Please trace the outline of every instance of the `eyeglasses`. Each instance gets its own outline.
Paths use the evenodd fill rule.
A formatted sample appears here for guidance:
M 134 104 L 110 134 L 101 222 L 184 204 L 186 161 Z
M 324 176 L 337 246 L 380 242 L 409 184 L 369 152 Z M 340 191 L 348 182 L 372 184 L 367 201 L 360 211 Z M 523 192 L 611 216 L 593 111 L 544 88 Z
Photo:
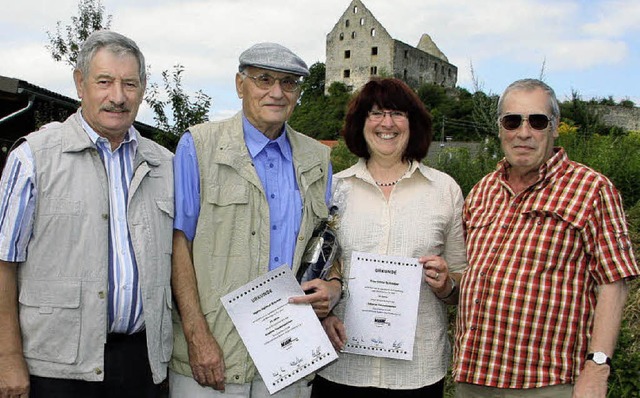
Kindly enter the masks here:
M 299 89 L 300 85 L 300 80 L 287 76 L 281 78 L 277 78 L 268 74 L 262 74 L 257 76 L 253 76 L 246 73 L 242 72 L 243 75 L 252 79 L 258 88 L 263 89 L 270 89 L 274 85 L 276 81 L 279 81 L 282 90 L 288 92 L 294 92 Z
M 372 110 L 368 112 L 369 119 L 374 122 L 378 122 L 382 121 L 387 114 L 389 115 L 394 122 L 400 122 L 405 121 L 408 117 L 408 113 L 403 111 L 396 110 L 388 111 L 376 110 Z
M 502 116 L 499 120 L 500 124 L 504 129 L 509 130 L 514 130 L 518 128 L 522 125 L 523 121 L 526 120 L 531 128 L 535 130 L 545 130 L 548 126 L 553 117 L 549 117 L 544 114 L 531 114 L 527 116 L 520 114 L 508 114 Z

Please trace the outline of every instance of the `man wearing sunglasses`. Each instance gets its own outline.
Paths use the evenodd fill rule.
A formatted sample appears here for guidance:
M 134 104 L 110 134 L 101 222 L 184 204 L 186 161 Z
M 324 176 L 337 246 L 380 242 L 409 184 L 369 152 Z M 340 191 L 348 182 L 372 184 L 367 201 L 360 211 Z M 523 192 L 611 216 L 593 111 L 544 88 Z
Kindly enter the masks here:
M 568 159 L 564 149 L 554 146 L 560 115 L 558 102 L 552 89 L 540 80 L 526 79 L 513 82 L 501 96 L 498 104 L 500 141 L 505 156 L 496 170 L 483 178 L 466 197 L 463 215 L 467 241 L 469 267 L 462 279 L 456 333 L 454 376 L 456 383 L 456 397 L 605 397 L 611 362 L 627 293 L 626 279 L 639 275 L 640 271 L 633 255 L 620 196 L 607 177 Z
M 181 322 L 174 324 L 175 346 L 170 367 L 170 389 L 172 398 L 218 397 L 226 393 L 238 397 L 269 397 L 269 393 L 219 298 L 284 263 L 297 272 L 305 248 L 319 219 L 327 218 L 332 174 L 328 147 L 291 129 L 286 122 L 292 113 L 300 94 L 300 78 L 310 74 L 304 61 L 288 49 L 276 43 L 259 43 L 240 54 L 238 72 L 235 77 L 237 93 L 242 102 L 242 111 L 229 119 L 190 127 L 179 142 L 174 163 L 176 178 L 176 213 L 174 227 L 172 284 Z M 294 300 L 311 303 L 318 316 L 324 317 L 340 298 L 341 280 L 326 281 L 315 279 L 303 283 L 302 288 L 310 293 Z M 310 395 L 309 381 L 301 380 L 278 392 L 278 397 L 305 397 Z

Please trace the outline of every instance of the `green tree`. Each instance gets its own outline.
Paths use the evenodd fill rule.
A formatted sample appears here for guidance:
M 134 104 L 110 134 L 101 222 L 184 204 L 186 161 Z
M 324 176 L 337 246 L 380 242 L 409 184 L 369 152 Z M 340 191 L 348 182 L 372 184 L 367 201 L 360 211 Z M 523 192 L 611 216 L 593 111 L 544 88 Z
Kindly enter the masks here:
M 569 121 L 578 128 L 578 135 L 586 137 L 590 137 L 596 134 L 608 134 L 608 129 L 603 125 L 599 116 L 592 106 L 588 102 L 583 101 L 578 91 L 572 89 L 571 99 L 560 104 L 561 117 L 563 121 Z M 594 99 L 592 102 L 597 103 Z
M 625 100 L 621 100 L 619 105 L 625 108 L 633 108 L 635 107 L 635 103 L 632 100 L 628 99 L 623 99 Z
M 434 84 L 424 84 L 419 87 L 417 92 L 418 96 L 432 115 L 433 121 L 434 140 L 441 139 L 443 141 L 445 136 L 451 136 L 457 141 L 476 141 L 482 139 L 484 135 L 478 133 L 478 129 L 472 117 L 473 104 L 473 97 L 465 88 L 447 88 Z
M 199 90 L 195 94 L 193 101 L 184 90 L 182 83 L 182 75 L 184 68 L 181 64 L 176 64 L 171 74 L 166 70 L 162 72 L 163 85 L 162 90 L 157 83 L 151 83 L 145 99 L 154 113 L 154 118 L 157 127 L 161 130 L 153 139 L 173 151 L 181 135 L 187 130 L 189 126 L 208 121 L 208 113 L 211 103 L 211 97 Z M 172 112 L 171 117 L 167 116 L 168 107 Z M 162 95 L 167 96 L 164 100 Z
M 73 68 L 75 68 L 78 52 L 83 41 L 94 31 L 109 28 L 112 20 L 112 15 L 104 16 L 105 9 L 100 0 L 80 0 L 78 6 L 78 16 L 71 16 L 71 23 L 63 28 L 61 21 L 57 22 L 55 33 L 47 32 L 50 44 L 46 45 L 52 56 L 55 61 L 63 61 L 68 64 Z
M 326 68 L 324 63 L 316 62 L 309 69 L 309 76 L 302 81 L 300 103 L 305 104 L 321 98 L 324 96 L 325 86 L 325 78 Z
M 325 64 L 318 62 L 309 67 L 310 75 L 304 79 L 301 87 L 302 91 L 298 106 L 295 109 L 289 121 L 290 125 L 295 129 L 311 137 L 321 140 L 334 140 L 338 138 L 345 114 L 347 103 L 350 97 L 349 91 L 343 83 L 335 82 L 328 89 L 329 95 L 325 95 Z
M 331 161 L 334 173 L 344 170 L 353 165 L 358 161 L 358 157 L 353 154 L 347 147 L 344 141 L 344 139 L 340 138 L 336 146 L 332 149 L 331 154 Z

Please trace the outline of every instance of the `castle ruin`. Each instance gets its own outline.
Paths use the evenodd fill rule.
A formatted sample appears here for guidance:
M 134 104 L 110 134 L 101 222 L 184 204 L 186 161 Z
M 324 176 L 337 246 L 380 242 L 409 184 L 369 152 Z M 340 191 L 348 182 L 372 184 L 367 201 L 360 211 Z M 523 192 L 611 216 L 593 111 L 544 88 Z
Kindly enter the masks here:
M 416 48 L 393 38 L 360 0 L 352 0 L 349 6 L 329 33 L 326 40 L 326 63 L 325 90 L 328 94 L 328 89 L 333 82 L 341 82 L 354 91 L 368 82 L 372 76 L 386 76 L 399 78 L 415 89 L 423 84 L 430 83 L 449 88 L 455 87 L 457 79 L 457 67 L 449 62 L 447 58 L 427 34 L 423 34 Z

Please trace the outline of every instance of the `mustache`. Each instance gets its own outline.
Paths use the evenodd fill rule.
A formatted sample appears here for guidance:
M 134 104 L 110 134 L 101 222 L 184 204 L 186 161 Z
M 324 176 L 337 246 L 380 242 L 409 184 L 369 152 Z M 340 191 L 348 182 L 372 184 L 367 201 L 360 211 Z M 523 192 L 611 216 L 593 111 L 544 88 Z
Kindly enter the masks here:
M 111 112 L 129 112 L 130 110 L 129 108 L 124 105 L 112 104 L 110 105 L 106 105 L 101 107 L 100 109 L 104 111 Z

